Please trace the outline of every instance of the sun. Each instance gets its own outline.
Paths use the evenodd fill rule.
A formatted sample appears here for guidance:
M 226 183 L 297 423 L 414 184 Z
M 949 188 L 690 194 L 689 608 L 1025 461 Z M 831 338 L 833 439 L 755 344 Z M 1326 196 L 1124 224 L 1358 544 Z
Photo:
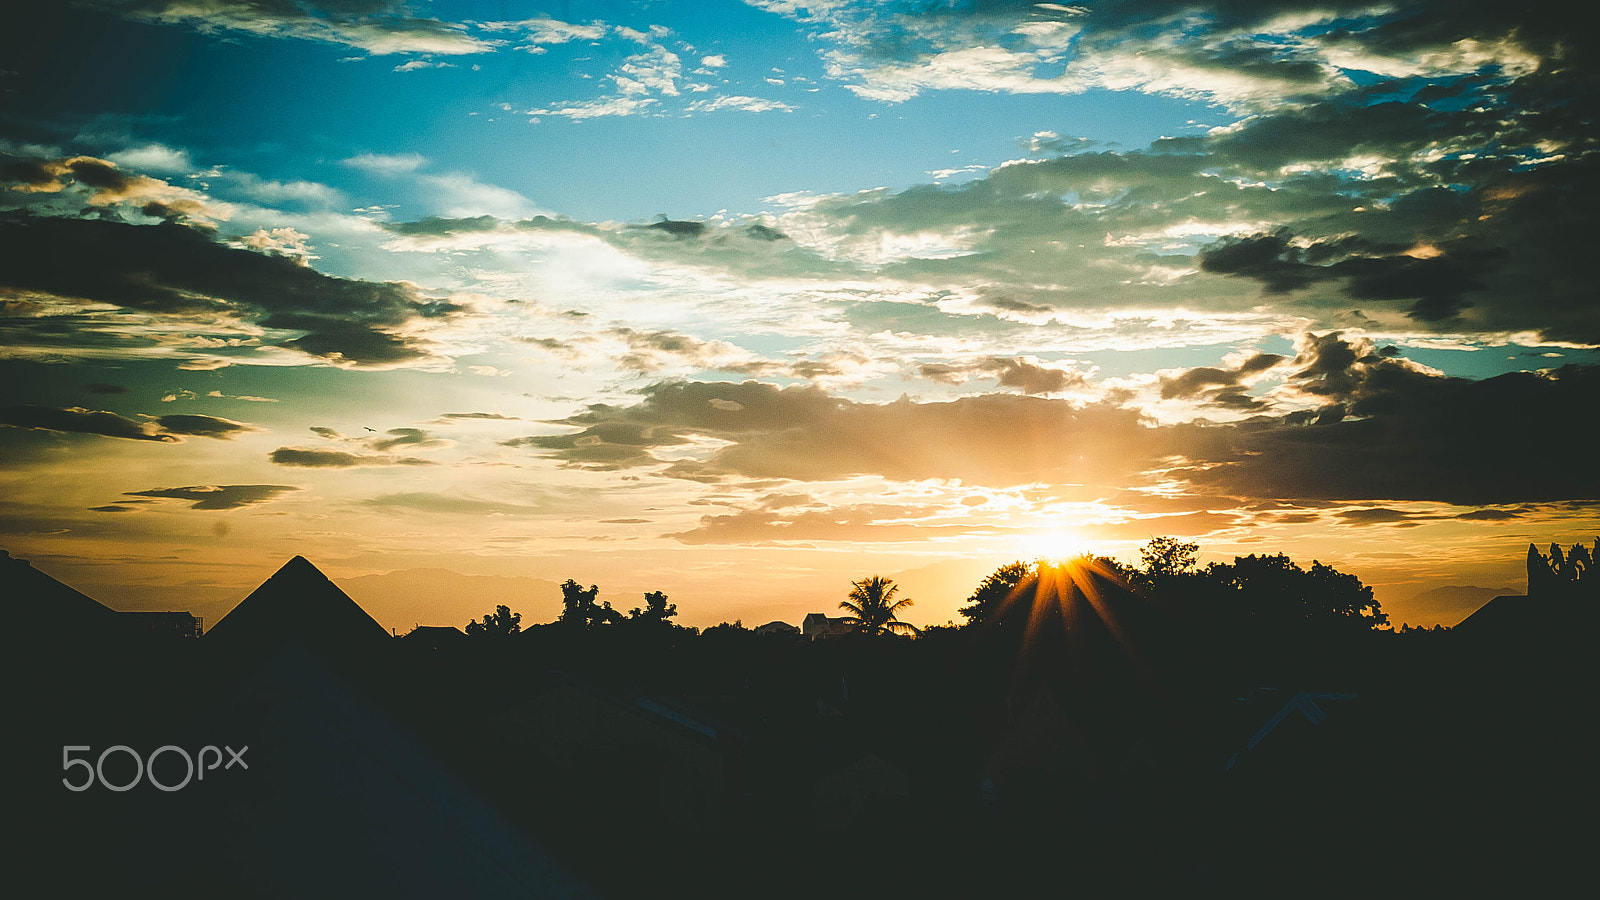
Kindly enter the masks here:
M 1025 561 L 1043 559 L 1055 562 L 1061 562 L 1071 559 L 1088 551 L 1086 543 L 1081 536 L 1071 530 L 1056 528 L 1038 530 L 1021 536 L 1018 541 L 1017 545 Z

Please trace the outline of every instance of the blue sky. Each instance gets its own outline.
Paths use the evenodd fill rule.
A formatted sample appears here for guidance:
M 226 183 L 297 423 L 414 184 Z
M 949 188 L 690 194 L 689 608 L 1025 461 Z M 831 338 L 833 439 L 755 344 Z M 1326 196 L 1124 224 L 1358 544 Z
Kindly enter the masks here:
M 1088 550 L 1131 559 L 1150 536 L 1198 540 L 1207 559 L 1280 550 L 1333 563 L 1373 583 L 1396 621 L 1452 621 L 1469 610 L 1406 603 L 1439 586 L 1515 587 L 1525 543 L 1590 539 L 1600 490 L 1582 449 L 1557 438 L 1566 410 L 1593 394 L 1600 328 L 1586 255 L 1595 198 L 1592 44 L 1520 8 L 1489 4 L 1204 2 L 1006 3 L 405 3 L 370 0 L 90 0 L 11 13 L 0 80 L 0 372 L 6 545 L 122 606 L 158 603 L 175 580 L 205 603 L 223 603 L 296 552 L 347 578 L 417 567 L 600 584 L 616 601 L 665 589 L 693 623 L 801 617 L 870 572 L 902 576 L 927 621 L 941 621 L 995 564 Z M 474 617 L 488 597 L 466 596 L 439 608 L 439 624 Z M 751 569 L 768 573 L 761 599 L 731 597 Z

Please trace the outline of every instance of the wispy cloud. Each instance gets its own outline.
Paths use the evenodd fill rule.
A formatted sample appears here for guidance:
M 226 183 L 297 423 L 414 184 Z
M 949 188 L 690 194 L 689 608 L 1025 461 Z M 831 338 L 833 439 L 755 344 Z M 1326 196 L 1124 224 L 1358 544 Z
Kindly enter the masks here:
M 259 36 L 328 42 L 357 48 L 371 54 L 422 53 L 445 55 L 482 53 L 493 48 L 490 43 L 468 34 L 464 26 L 407 15 L 406 4 L 389 0 L 372 2 L 336 0 L 294 4 L 263 3 L 252 0 L 132 0 L 90 0 L 128 17 L 145 21 L 185 25 L 203 33 L 241 32 Z
M 230 484 L 226 485 L 205 485 L 126 492 L 124 496 L 147 498 L 173 499 L 188 502 L 191 509 L 204 510 L 231 510 L 266 503 L 292 492 L 299 491 L 299 487 L 283 485 Z

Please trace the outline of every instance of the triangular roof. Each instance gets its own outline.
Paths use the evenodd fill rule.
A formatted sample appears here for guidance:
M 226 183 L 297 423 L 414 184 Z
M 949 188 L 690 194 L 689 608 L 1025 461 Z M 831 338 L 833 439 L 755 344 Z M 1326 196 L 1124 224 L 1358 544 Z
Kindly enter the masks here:
M 0 549 L 0 595 L 5 596 L 4 611 L 7 630 L 17 634 L 29 634 L 30 638 L 53 635 L 79 635 L 84 628 L 111 630 L 120 622 L 115 611 L 33 567 L 28 561 L 11 557 L 8 552 Z
M 310 647 L 356 648 L 378 644 L 390 638 L 390 634 L 318 569 L 302 556 L 295 556 L 212 627 L 205 636 L 206 641 L 271 646 L 295 640 Z
M 1526 595 L 1502 595 L 1492 599 L 1455 626 L 1452 631 L 1461 634 L 1496 634 L 1517 633 L 1532 628 L 1535 624 L 1535 613 L 1541 608 L 1537 601 Z

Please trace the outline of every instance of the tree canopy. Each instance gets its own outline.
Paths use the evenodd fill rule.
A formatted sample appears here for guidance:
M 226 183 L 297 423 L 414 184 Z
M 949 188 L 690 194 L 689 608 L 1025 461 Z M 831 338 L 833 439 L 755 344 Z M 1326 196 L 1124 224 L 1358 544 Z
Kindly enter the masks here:
M 465 633 L 470 636 L 507 636 L 521 632 L 521 614 L 512 612 L 507 605 L 498 605 L 492 615 L 484 615 L 480 621 L 473 621 L 466 624 Z
M 847 600 L 840 602 L 839 608 L 851 613 L 844 619 L 860 633 L 874 635 L 898 632 L 916 633 L 916 627 L 897 618 L 899 612 L 915 604 L 910 598 L 893 599 L 900 587 L 890 579 L 876 575 L 853 583 Z
M 612 609 L 609 602 L 602 604 L 595 603 L 598 593 L 598 586 L 592 585 L 585 590 L 576 581 L 569 579 L 561 585 L 563 600 L 563 609 L 557 620 L 559 623 L 578 627 L 589 628 L 618 621 L 622 618 L 616 611 Z
M 968 600 L 968 605 L 959 609 L 959 613 L 967 618 L 969 624 L 982 624 L 992 620 L 1005 605 L 1016 597 L 1021 586 L 1032 570 L 1031 566 L 1018 560 L 1000 567 L 984 579 Z
M 645 605 L 643 609 L 636 607 L 629 611 L 627 621 L 631 623 L 647 625 L 671 625 L 670 619 L 677 615 L 677 605 L 669 603 L 667 595 L 660 591 L 644 593 Z

